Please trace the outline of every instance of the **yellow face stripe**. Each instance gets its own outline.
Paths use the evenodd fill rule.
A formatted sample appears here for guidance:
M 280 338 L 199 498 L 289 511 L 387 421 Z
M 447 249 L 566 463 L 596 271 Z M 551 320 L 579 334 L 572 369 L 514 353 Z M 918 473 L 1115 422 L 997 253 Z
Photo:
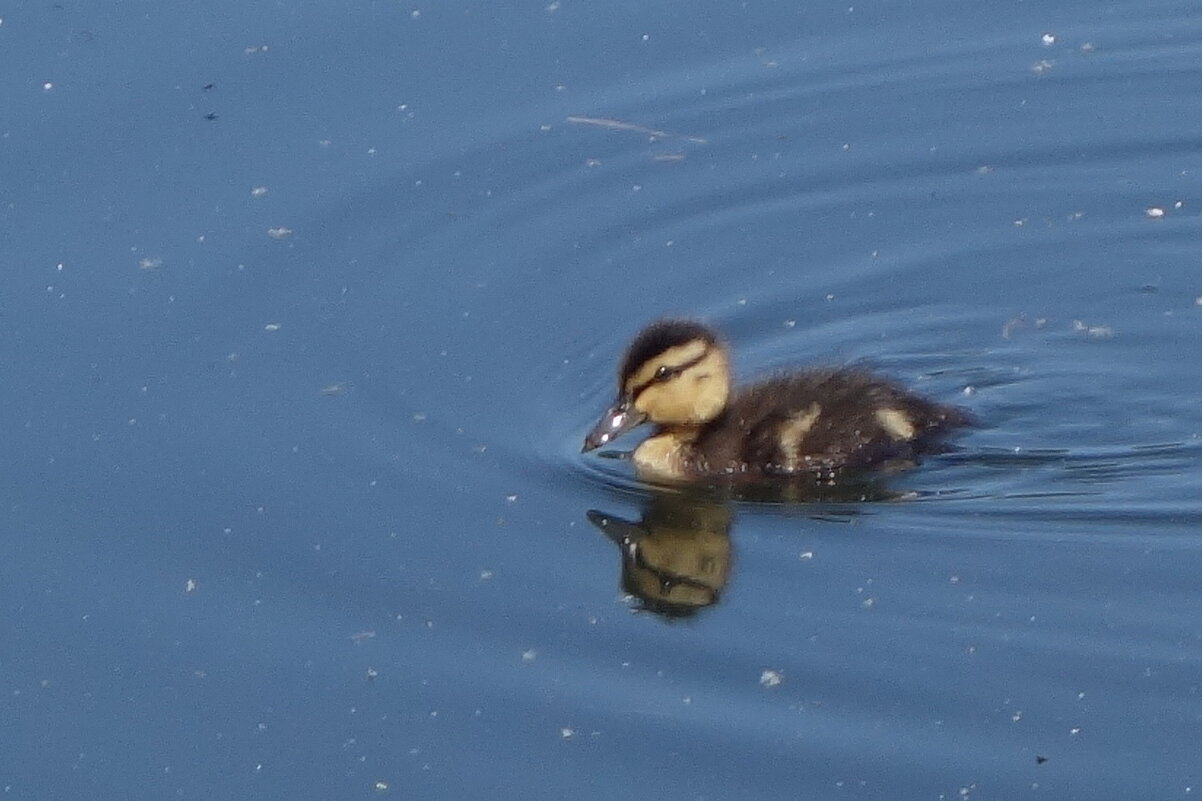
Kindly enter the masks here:
M 701 359 L 710 347 L 709 343 L 702 340 L 694 340 L 680 345 L 671 347 L 647 361 L 628 377 L 624 386 L 626 393 L 632 396 L 652 382 L 661 367 L 675 371 Z

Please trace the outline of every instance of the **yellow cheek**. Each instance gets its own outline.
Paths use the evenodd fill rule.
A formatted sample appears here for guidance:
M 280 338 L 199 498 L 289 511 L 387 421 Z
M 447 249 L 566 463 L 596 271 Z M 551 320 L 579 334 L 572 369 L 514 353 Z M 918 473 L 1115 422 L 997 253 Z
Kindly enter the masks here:
M 669 423 L 683 423 L 691 419 L 689 399 L 679 392 L 678 382 L 652 386 L 642 392 L 635 403 L 636 408 L 644 413 L 654 422 Z

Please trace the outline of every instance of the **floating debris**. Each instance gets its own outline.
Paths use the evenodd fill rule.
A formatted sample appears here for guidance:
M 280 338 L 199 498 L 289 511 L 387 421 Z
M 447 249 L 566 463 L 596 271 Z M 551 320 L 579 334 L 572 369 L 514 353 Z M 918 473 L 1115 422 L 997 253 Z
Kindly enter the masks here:
M 761 686 L 770 688 L 775 687 L 781 684 L 784 678 L 782 672 L 770 669 L 766 669 L 761 672 L 760 681 Z
M 1073 320 L 1073 331 L 1082 332 L 1088 336 L 1094 338 L 1113 338 L 1114 332 L 1110 326 L 1102 325 L 1089 325 L 1080 320 Z
M 566 121 L 570 123 L 592 125 L 613 130 L 625 131 L 643 134 L 658 138 L 674 138 L 700 144 L 706 144 L 707 140 L 703 138 L 673 133 L 615 119 L 575 115 L 566 117 Z
M 1043 329 L 1047 323 L 1047 318 L 1037 318 L 1032 321 L 1028 319 L 1025 315 L 1021 314 L 1016 317 L 1012 318 L 1005 323 L 1002 328 L 1001 334 L 1004 339 L 1008 339 L 1017 330 L 1024 329 L 1028 327 L 1032 327 L 1038 330 Z

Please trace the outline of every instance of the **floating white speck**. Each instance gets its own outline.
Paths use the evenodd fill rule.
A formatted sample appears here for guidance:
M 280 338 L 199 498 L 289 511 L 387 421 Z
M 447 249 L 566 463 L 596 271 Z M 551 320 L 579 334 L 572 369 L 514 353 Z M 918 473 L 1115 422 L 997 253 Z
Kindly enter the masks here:
M 1046 59 L 1042 59 L 1031 66 L 1030 70 L 1036 74 L 1042 74 L 1051 70 L 1054 66 L 1054 62 Z
M 1110 326 L 1102 325 L 1089 325 L 1080 320 L 1073 320 L 1073 331 L 1082 332 L 1091 337 L 1096 338 L 1109 338 L 1114 335 L 1114 331 Z
M 1160 207 L 1148 207 L 1145 211 L 1146 216 L 1153 219 L 1159 219 L 1164 217 L 1166 213 L 1164 209 Z
M 814 555 L 812 551 L 804 551 L 799 554 L 799 559 L 803 561 L 813 560 Z
M 783 680 L 783 673 L 772 669 L 766 669 L 762 671 L 760 678 L 760 684 L 764 687 L 775 687 L 781 684 Z
M 1041 43 L 1045 46 L 1051 46 L 1055 44 L 1056 38 L 1054 34 L 1050 33 L 1044 33 L 1041 37 Z
M 566 739 L 571 739 L 575 733 L 573 729 L 568 727 L 561 727 L 560 732 L 561 738 Z
M 284 239 L 292 235 L 293 230 L 289 228 L 281 226 L 282 227 L 277 227 L 269 228 L 267 232 L 268 236 L 275 239 Z
M 43 82 L 42 87 L 43 91 L 49 91 L 53 90 L 54 86 L 53 82 Z
M 268 332 L 275 332 L 280 330 L 281 324 L 273 322 L 274 323 L 269 323 L 264 326 L 264 330 Z
M 265 196 L 268 192 L 268 188 L 265 186 L 257 186 L 252 188 L 251 193 L 251 197 L 260 197 Z
M 162 259 L 158 257 L 145 257 L 139 260 L 138 265 L 139 269 L 145 271 L 155 270 L 161 267 L 163 263 Z
M 529 649 L 522 653 L 521 659 L 525 663 L 530 663 L 534 661 L 537 657 L 537 651 L 534 649 Z

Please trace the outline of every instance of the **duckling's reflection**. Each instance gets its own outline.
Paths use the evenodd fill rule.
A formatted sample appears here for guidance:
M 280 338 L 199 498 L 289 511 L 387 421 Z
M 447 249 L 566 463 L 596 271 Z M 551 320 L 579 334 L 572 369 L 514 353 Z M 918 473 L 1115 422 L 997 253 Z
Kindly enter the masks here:
M 633 522 L 595 510 L 587 511 L 587 518 L 619 547 L 621 559 L 621 584 L 624 591 L 638 600 L 641 608 L 671 618 L 687 617 L 717 602 L 729 576 L 731 557 L 730 529 L 732 514 L 729 504 L 693 493 L 673 493 L 660 490 L 652 493 L 646 504 L 641 522 Z
M 876 481 L 868 480 L 835 485 L 769 485 L 743 488 L 738 494 L 702 488 L 666 489 L 650 488 L 644 502 L 642 519 L 636 522 L 596 510 L 586 512 L 587 519 L 618 546 L 621 559 L 621 585 L 624 592 L 635 598 L 638 608 L 672 619 L 689 617 L 718 602 L 730 576 L 732 564 L 731 530 L 736 501 L 767 502 L 797 508 L 795 504 L 809 502 L 807 516 L 829 518 L 832 505 L 898 498 L 901 494 L 887 490 Z M 844 507 L 838 514 L 844 517 L 855 512 Z

